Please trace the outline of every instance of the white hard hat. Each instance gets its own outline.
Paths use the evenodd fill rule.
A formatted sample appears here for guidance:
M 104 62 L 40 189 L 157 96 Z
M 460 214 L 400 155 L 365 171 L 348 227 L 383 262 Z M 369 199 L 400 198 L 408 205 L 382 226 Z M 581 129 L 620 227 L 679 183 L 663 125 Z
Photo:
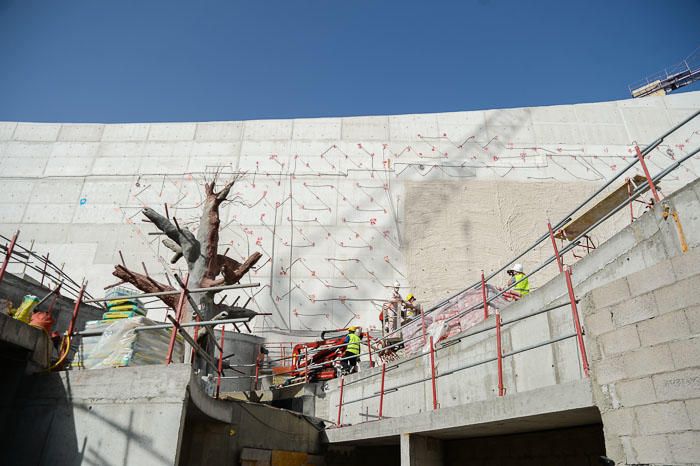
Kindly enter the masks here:
M 394 284 L 394 288 L 400 288 L 400 284 L 397 280 Z
M 523 268 L 522 264 L 517 263 L 515 264 L 514 264 L 511 270 L 512 270 L 516 272 L 521 273 L 523 272 Z

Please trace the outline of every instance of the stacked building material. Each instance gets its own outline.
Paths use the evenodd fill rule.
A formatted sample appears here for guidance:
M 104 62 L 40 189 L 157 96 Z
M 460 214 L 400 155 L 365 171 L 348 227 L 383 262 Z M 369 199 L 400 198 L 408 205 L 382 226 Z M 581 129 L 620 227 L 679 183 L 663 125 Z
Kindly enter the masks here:
M 120 319 L 146 315 L 146 310 L 142 301 L 137 298 L 128 298 L 135 293 L 127 288 L 115 287 L 110 290 L 106 296 L 111 299 L 107 303 L 108 311 L 103 314 L 103 319 L 106 320 Z
M 172 329 L 137 330 L 141 327 L 157 324 L 144 316 L 107 320 L 90 321 L 86 323 L 86 332 L 101 332 L 102 335 L 83 337 L 80 350 L 73 365 L 87 369 L 162 364 L 165 360 L 169 345 Z M 184 352 L 184 344 L 181 336 L 177 335 L 173 352 L 173 361 L 182 360 Z

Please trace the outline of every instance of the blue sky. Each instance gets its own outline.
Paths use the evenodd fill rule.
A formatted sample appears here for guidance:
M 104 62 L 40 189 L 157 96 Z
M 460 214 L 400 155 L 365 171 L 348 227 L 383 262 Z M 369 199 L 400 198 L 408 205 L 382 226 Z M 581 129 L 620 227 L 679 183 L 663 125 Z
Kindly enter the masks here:
M 90 0 L 0 0 L 0 120 L 85 122 L 178 121 L 225 120 L 436 112 L 600 101 L 627 98 L 627 85 L 677 62 L 700 45 L 700 1 L 544 1 L 466 0 L 458 1 L 306 0 L 208 1 L 178 0 L 125 0 L 109 2 Z M 698 82 L 688 90 L 700 89 Z

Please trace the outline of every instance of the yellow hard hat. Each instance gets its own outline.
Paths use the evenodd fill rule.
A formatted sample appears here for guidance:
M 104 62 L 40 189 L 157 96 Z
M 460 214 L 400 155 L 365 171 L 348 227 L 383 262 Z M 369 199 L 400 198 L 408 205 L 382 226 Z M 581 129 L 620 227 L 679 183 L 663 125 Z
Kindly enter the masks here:
M 406 297 L 406 301 L 410 301 L 410 300 L 415 298 L 413 294 L 411 293 L 409 293 Z
M 356 326 L 351 326 L 346 329 L 350 332 L 354 332 L 357 328 Z

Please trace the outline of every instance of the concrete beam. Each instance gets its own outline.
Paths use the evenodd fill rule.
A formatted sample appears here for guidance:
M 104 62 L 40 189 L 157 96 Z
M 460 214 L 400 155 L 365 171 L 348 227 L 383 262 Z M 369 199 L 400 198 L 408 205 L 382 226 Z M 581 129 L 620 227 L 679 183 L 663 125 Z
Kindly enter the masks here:
M 401 466 L 439 466 L 443 464 L 443 450 L 442 441 L 437 439 L 419 435 L 411 434 L 402 434 L 400 438 Z

